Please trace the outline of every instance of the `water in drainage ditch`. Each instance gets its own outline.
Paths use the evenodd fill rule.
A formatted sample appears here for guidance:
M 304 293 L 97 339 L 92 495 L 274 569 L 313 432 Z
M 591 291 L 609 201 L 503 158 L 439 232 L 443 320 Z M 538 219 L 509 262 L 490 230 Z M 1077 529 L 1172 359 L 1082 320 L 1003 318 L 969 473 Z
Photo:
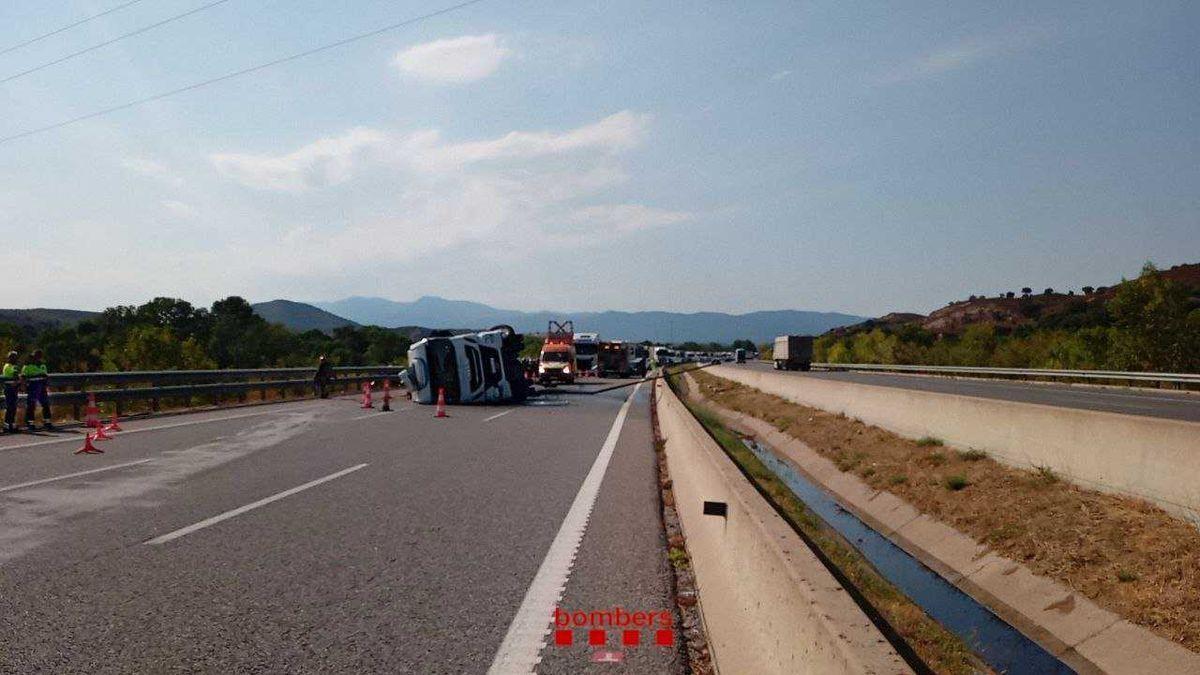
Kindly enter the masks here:
M 750 438 L 742 442 L 810 509 L 856 548 L 880 574 L 918 605 L 930 616 L 963 640 L 991 667 L 1003 673 L 1075 673 L 1072 669 L 1008 624 L 982 605 L 937 574 L 843 508 L 827 493 L 765 447 Z

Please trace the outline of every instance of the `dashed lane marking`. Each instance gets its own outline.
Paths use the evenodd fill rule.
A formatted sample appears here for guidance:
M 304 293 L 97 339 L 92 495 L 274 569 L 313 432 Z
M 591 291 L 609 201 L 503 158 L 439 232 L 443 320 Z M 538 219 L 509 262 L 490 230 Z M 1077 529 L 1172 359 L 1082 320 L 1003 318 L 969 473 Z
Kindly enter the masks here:
M 142 459 L 144 460 L 133 461 L 90 470 L 84 471 L 12 485 L 0 487 L 0 493 L 22 489 L 58 481 L 104 472 L 126 467 L 143 464 L 152 461 L 151 459 Z
M 145 545 L 158 545 L 166 543 L 261 507 L 311 488 L 344 476 L 368 466 L 368 464 L 363 463 L 348 468 L 243 506 L 209 518 L 188 526 L 146 541 Z

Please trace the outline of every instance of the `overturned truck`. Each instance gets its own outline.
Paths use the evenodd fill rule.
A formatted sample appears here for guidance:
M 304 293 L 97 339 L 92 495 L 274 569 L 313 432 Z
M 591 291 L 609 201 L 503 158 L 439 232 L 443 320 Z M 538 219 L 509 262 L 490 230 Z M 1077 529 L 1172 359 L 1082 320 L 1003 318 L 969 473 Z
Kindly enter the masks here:
M 443 390 L 448 404 L 518 402 L 528 398 L 532 388 L 525 378 L 519 356 L 523 346 L 523 337 L 510 326 L 502 325 L 481 332 L 462 334 L 436 333 L 413 344 L 408 351 L 409 365 L 400 375 L 417 402 L 425 404 L 436 402 L 439 390 Z

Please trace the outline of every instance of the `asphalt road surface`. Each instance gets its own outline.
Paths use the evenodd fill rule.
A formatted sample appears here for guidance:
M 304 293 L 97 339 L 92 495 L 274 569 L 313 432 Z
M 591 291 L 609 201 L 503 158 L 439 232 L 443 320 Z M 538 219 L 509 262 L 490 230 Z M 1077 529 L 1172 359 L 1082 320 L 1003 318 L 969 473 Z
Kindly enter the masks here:
M 448 673 L 525 670 L 540 661 L 542 672 L 678 672 L 678 648 L 657 646 L 649 629 L 636 646 L 620 646 L 620 630 L 607 630 L 605 647 L 587 647 L 587 627 L 572 629 L 572 646 L 557 646 L 549 615 L 556 604 L 565 611 L 670 613 L 671 603 L 648 417 L 646 386 L 591 396 L 555 396 L 562 405 L 450 408 L 450 419 L 434 419 L 432 408 L 405 403 L 392 413 L 361 410 L 351 398 L 311 401 L 133 421 L 97 455 L 73 455 L 82 437 L 77 433 L 0 438 L 0 672 L 353 672 Z M 620 663 L 592 663 L 602 651 Z
M 1064 407 L 1192 421 L 1200 421 L 1200 395 L 1191 393 L 1047 383 L 866 372 L 835 372 L 813 371 L 805 372 L 785 372 L 787 376 L 815 378 L 1022 402 Z M 764 363 L 748 363 L 738 367 L 772 370 L 772 365 Z

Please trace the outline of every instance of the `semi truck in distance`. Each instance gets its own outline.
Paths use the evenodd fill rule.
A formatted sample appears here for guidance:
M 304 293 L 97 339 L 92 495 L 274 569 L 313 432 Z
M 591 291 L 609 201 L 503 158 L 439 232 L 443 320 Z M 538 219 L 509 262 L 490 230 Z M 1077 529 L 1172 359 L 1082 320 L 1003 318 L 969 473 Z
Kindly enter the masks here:
M 575 357 L 577 368 L 579 373 L 592 371 L 597 366 L 600 340 L 598 334 L 592 332 L 574 334 Z
M 813 336 L 785 335 L 776 337 L 774 342 L 773 355 L 775 370 L 806 371 L 810 370 L 813 356 Z
M 627 377 L 631 374 L 630 363 L 630 348 L 624 341 L 617 340 L 615 341 L 603 341 L 599 343 L 598 360 L 598 372 L 601 377 Z
M 409 365 L 400 376 L 418 403 L 427 404 L 436 402 L 440 391 L 444 391 L 447 404 L 517 402 L 526 399 L 532 391 L 519 360 L 524 338 L 510 326 L 500 325 L 485 331 L 455 335 L 438 333 L 414 343 L 408 350 Z
M 573 322 L 569 321 L 560 322 L 549 321 L 547 333 L 540 352 L 538 363 L 538 382 L 544 386 L 556 383 L 573 384 L 578 373 L 577 358 Z
M 746 350 L 743 348 L 736 348 L 735 351 L 735 362 L 740 364 L 746 362 Z

